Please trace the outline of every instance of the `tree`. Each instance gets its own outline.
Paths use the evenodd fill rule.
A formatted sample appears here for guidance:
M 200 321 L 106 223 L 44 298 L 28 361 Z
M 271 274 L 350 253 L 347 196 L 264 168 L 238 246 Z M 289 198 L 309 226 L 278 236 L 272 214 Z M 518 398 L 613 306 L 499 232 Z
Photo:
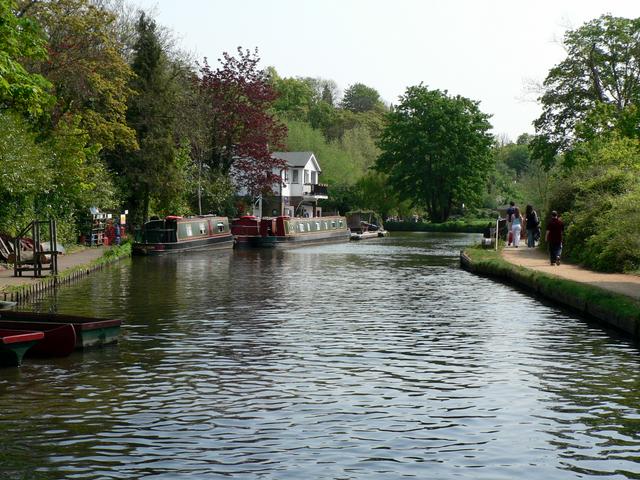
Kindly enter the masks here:
M 127 116 L 129 126 L 135 131 L 140 150 L 129 153 L 124 149 L 114 160 L 114 167 L 123 174 L 124 189 L 128 194 L 128 202 L 135 222 L 147 221 L 152 198 L 171 204 L 171 197 L 176 189 L 176 180 L 180 178 L 176 171 L 176 155 L 173 138 L 177 87 L 173 81 L 168 60 L 157 35 L 155 22 L 141 12 L 137 25 L 138 38 L 134 46 L 133 69 L 135 75 L 130 85 L 135 94 L 130 101 Z
M 52 129 L 65 116 L 79 116 L 81 128 L 89 132 L 89 142 L 111 150 L 120 145 L 128 149 L 137 148 L 134 132 L 127 126 L 126 119 L 127 99 L 131 93 L 128 83 L 132 74 L 130 67 L 120 53 L 122 47 L 115 36 L 113 26 L 115 19 L 114 14 L 96 5 L 90 0 L 61 0 L 42 2 L 34 0 L 20 0 L 20 6 L 23 17 L 35 20 L 42 26 L 47 42 L 48 58 L 30 62 L 29 67 L 52 82 L 57 101 L 52 116 Z
M 256 51 L 252 52 L 238 48 L 238 59 L 224 52 L 221 66 L 215 71 L 210 68 L 206 59 L 200 69 L 199 87 L 207 106 L 206 110 L 208 131 L 208 150 L 205 165 L 214 175 L 233 176 L 238 184 L 246 188 L 250 195 L 255 196 L 270 190 L 275 183 L 281 181 L 278 170 L 285 166 L 285 162 L 271 156 L 271 152 L 282 148 L 286 135 L 286 128 L 269 112 L 278 96 L 269 81 L 267 72 L 258 69 L 259 58 Z
M 11 0 L 2 0 L 0 6 L 0 110 L 11 109 L 36 117 L 41 115 L 49 103 L 53 100 L 49 93 L 51 84 L 40 75 L 28 71 L 23 64 L 23 60 L 29 60 L 46 59 L 45 43 L 37 23 L 27 18 L 19 18 L 16 14 L 16 4 Z
M 356 83 L 346 89 L 342 101 L 342 107 L 353 112 L 363 112 L 370 111 L 383 106 L 379 94 L 376 90 L 361 83 Z
M 597 107 L 601 114 L 607 111 L 607 120 L 599 120 L 600 130 L 614 128 L 620 117 L 630 106 L 639 104 L 640 95 L 640 19 L 629 19 L 605 15 L 586 23 L 581 28 L 566 32 L 563 43 L 568 55 L 563 61 L 551 69 L 544 82 L 544 92 L 540 100 L 544 109 L 541 115 L 535 122 L 537 137 L 532 143 L 536 156 L 551 164 L 557 153 L 569 150 L 575 141 L 580 139 L 580 132 L 576 130 L 580 124 L 589 120 L 589 116 Z
M 447 220 L 454 206 L 464 204 L 470 206 L 479 203 L 487 177 L 492 167 L 491 147 L 493 140 L 490 134 L 489 116 L 479 111 L 478 102 L 459 96 L 452 97 L 443 92 L 419 85 L 408 88 L 405 94 L 401 96 L 399 105 L 387 114 L 387 124 L 378 143 L 382 152 L 377 161 L 377 170 L 389 174 L 389 182 L 402 198 L 425 207 L 432 221 L 439 222 Z

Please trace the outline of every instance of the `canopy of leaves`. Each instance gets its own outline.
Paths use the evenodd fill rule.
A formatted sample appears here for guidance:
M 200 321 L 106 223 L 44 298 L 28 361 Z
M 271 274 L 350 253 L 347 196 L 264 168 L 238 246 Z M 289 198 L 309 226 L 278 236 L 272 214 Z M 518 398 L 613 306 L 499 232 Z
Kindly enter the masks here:
M 16 14 L 16 6 L 14 0 L 2 0 L 0 4 L 0 110 L 10 108 L 37 117 L 41 115 L 46 107 L 52 100 L 49 94 L 51 84 L 40 75 L 28 71 L 21 61 L 26 60 L 46 59 L 45 43 L 38 26 L 33 20 L 26 18 L 19 18 Z
M 127 99 L 131 93 L 128 83 L 132 75 L 131 69 L 120 53 L 121 47 L 112 27 L 116 17 L 90 0 L 61 0 L 42 2 L 31 0 L 20 0 L 20 4 L 26 18 L 36 21 L 42 26 L 47 42 L 48 60 L 32 61 L 29 67 L 52 82 L 57 101 L 52 118 L 54 127 L 64 116 L 79 115 L 80 127 L 88 132 L 91 143 L 110 149 L 120 146 L 130 149 L 137 148 L 134 132 L 126 124 Z
M 402 198 L 425 207 L 432 221 L 441 222 L 448 218 L 454 205 L 464 204 L 469 205 L 477 204 L 481 199 L 487 177 L 492 167 L 491 147 L 493 139 L 488 132 L 491 127 L 488 116 L 480 111 L 477 102 L 459 96 L 451 97 L 446 93 L 419 85 L 408 88 L 395 109 L 388 114 L 388 123 L 378 144 L 382 152 L 377 161 L 377 170 L 389 174 L 389 182 Z
M 199 86 L 202 97 L 206 100 L 209 147 L 205 164 L 213 171 L 223 175 L 233 174 L 239 184 L 245 187 L 252 196 L 270 189 L 272 185 L 281 180 L 276 170 L 284 166 L 284 162 L 271 156 L 271 152 L 281 150 L 286 136 L 286 128 L 269 111 L 278 97 L 269 80 L 267 72 L 258 69 L 259 58 L 256 50 L 253 54 L 248 50 L 244 51 L 239 47 L 237 58 L 224 52 L 220 67 L 215 71 L 210 68 L 206 60 L 200 68 Z
M 365 112 L 377 109 L 382 109 L 383 105 L 380 99 L 379 93 L 373 88 L 357 82 L 346 89 L 342 101 L 342 107 L 353 112 Z
M 563 42 L 568 56 L 550 71 L 544 83 L 545 92 L 540 99 L 544 110 L 535 123 L 538 136 L 533 145 L 537 156 L 545 159 L 548 164 L 552 163 L 556 152 L 568 150 L 575 140 L 587 132 L 578 130 L 579 124 L 586 121 L 608 130 L 615 126 L 623 112 L 632 105 L 637 105 L 640 98 L 640 19 L 629 19 L 605 15 L 586 23 L 578 29 L 567 32 Z M 600 110 L 598 122 L 588 118 L 595 108 Z M 602 121 L 602 114 L 606 112 L 606 121 Z

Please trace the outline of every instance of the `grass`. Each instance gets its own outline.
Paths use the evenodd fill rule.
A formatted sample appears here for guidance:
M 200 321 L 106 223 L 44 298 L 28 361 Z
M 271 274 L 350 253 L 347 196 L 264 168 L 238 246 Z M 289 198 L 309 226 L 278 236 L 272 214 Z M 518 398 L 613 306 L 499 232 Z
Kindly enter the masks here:
M 499 251 L 489 250 L 478 247 L 466 249 L 465 254 L 472 260 L 474 272 L 514 280 L 521 285 L 534 289 L 546 296 L 556 300 L 564 299 L 563 303 L 583 311 L 587 305 L 592 306 L 591 310 L 598 310 L 606 312 L 615 318 L 631 319 L 640 323 L 640 302 L 630 297 L 609 291 L 593 286 L 557 277 L 511 264 L 502 258 Z
M 452 220 L 442 223 L 418 222 L 385 222 L 384 227 L 390 231 L 409 231 L 440 232 L 463 233 L 482 233 L 490 226 L 495 226 L 495 219 L 462 219 Z

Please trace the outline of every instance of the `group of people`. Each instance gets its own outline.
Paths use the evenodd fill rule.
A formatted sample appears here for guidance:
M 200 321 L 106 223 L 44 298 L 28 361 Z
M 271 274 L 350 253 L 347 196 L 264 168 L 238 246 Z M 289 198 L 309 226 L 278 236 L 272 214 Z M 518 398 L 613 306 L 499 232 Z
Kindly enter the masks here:
M 522 231 L 526 231 L 527 245 L 528 248 L 534 248 L 537 242 L 540 238 L 540 221 L 536 211 L 533 209 L 532 205 L 526 205 L 524 218 L 519 209 L 512 200 L 507 211 L 507 245 L 519 248 Z M 546 227 L 545 239 L 549 248 L 549 257 L 551 265 L 560 265 L 560 258 L 562 245 L 564 226 L 556 211 L 552 211 L 550 219 Z
M 107 222 L 104 233 L 104 237 L 108 240 L 105 242 L 109 245 L 120 245 L 121 241 L 121 237 L 122 229 L 118 221 L 114 223 L 113 219 L 109 219 Z

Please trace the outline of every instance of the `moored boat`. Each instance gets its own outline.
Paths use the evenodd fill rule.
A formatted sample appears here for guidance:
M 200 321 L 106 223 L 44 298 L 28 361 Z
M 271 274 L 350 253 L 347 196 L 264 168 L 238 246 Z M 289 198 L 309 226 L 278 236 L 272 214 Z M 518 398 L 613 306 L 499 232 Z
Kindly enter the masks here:
M 51 357 L 64 357 L 70 355 L 75 349 L 77 337 L 74 326 L 68 323 L 40 322 L 28 321 L 0 320 L 0 329 L 30 331 L 42 331 L 45 337 L 26 352 L 26 356 Z
M 334 216 L 305 218 L 282 216 L 259 219 L 255 217 L 242 217 L 233 221 L 232 226 L 232 231 L 236 236 L 236 244 L 257 247 L 279 248 L 348 241 L 350 234 L 345 217 Z
M 44 338 L 44 333 L 40 331 L 35 331 L 0 329 L 0 366 L 19 366 L 26 352 L 39 341 Z
M 152 220 L 145 224 L 140 235 L 140 240 L 133 244 L 132 252 L 136 255 L 157 255 L 195 250 L 232 248 L 234 240 L 230 230 L 228 218 L 209 215 L 188 217 L 168 216 L 164 219 Z
M 8 311 L 2 311 L 0 314 L 0 321 L 9 320 L 22 322 L 26 324 L 30 322 L 43 322 L 60 325 L 65 324 L 69 324 L 73 325 L 76 337 L 75 346 L 76 349 L 82 349 L 95 346 L 101 346 L 117 342 L 120 332 L 122 321 L 118 319 L 104 319 L 61 314 Z
M 351 232 L 351 240 L 362 240 L 381 237 L 388 236 L 388 232 L 384 229 L 382 221 L 380 217 L 375 212 L 366 210 L 360 211 L 353 211 L 346 214 L 348 225 Z

